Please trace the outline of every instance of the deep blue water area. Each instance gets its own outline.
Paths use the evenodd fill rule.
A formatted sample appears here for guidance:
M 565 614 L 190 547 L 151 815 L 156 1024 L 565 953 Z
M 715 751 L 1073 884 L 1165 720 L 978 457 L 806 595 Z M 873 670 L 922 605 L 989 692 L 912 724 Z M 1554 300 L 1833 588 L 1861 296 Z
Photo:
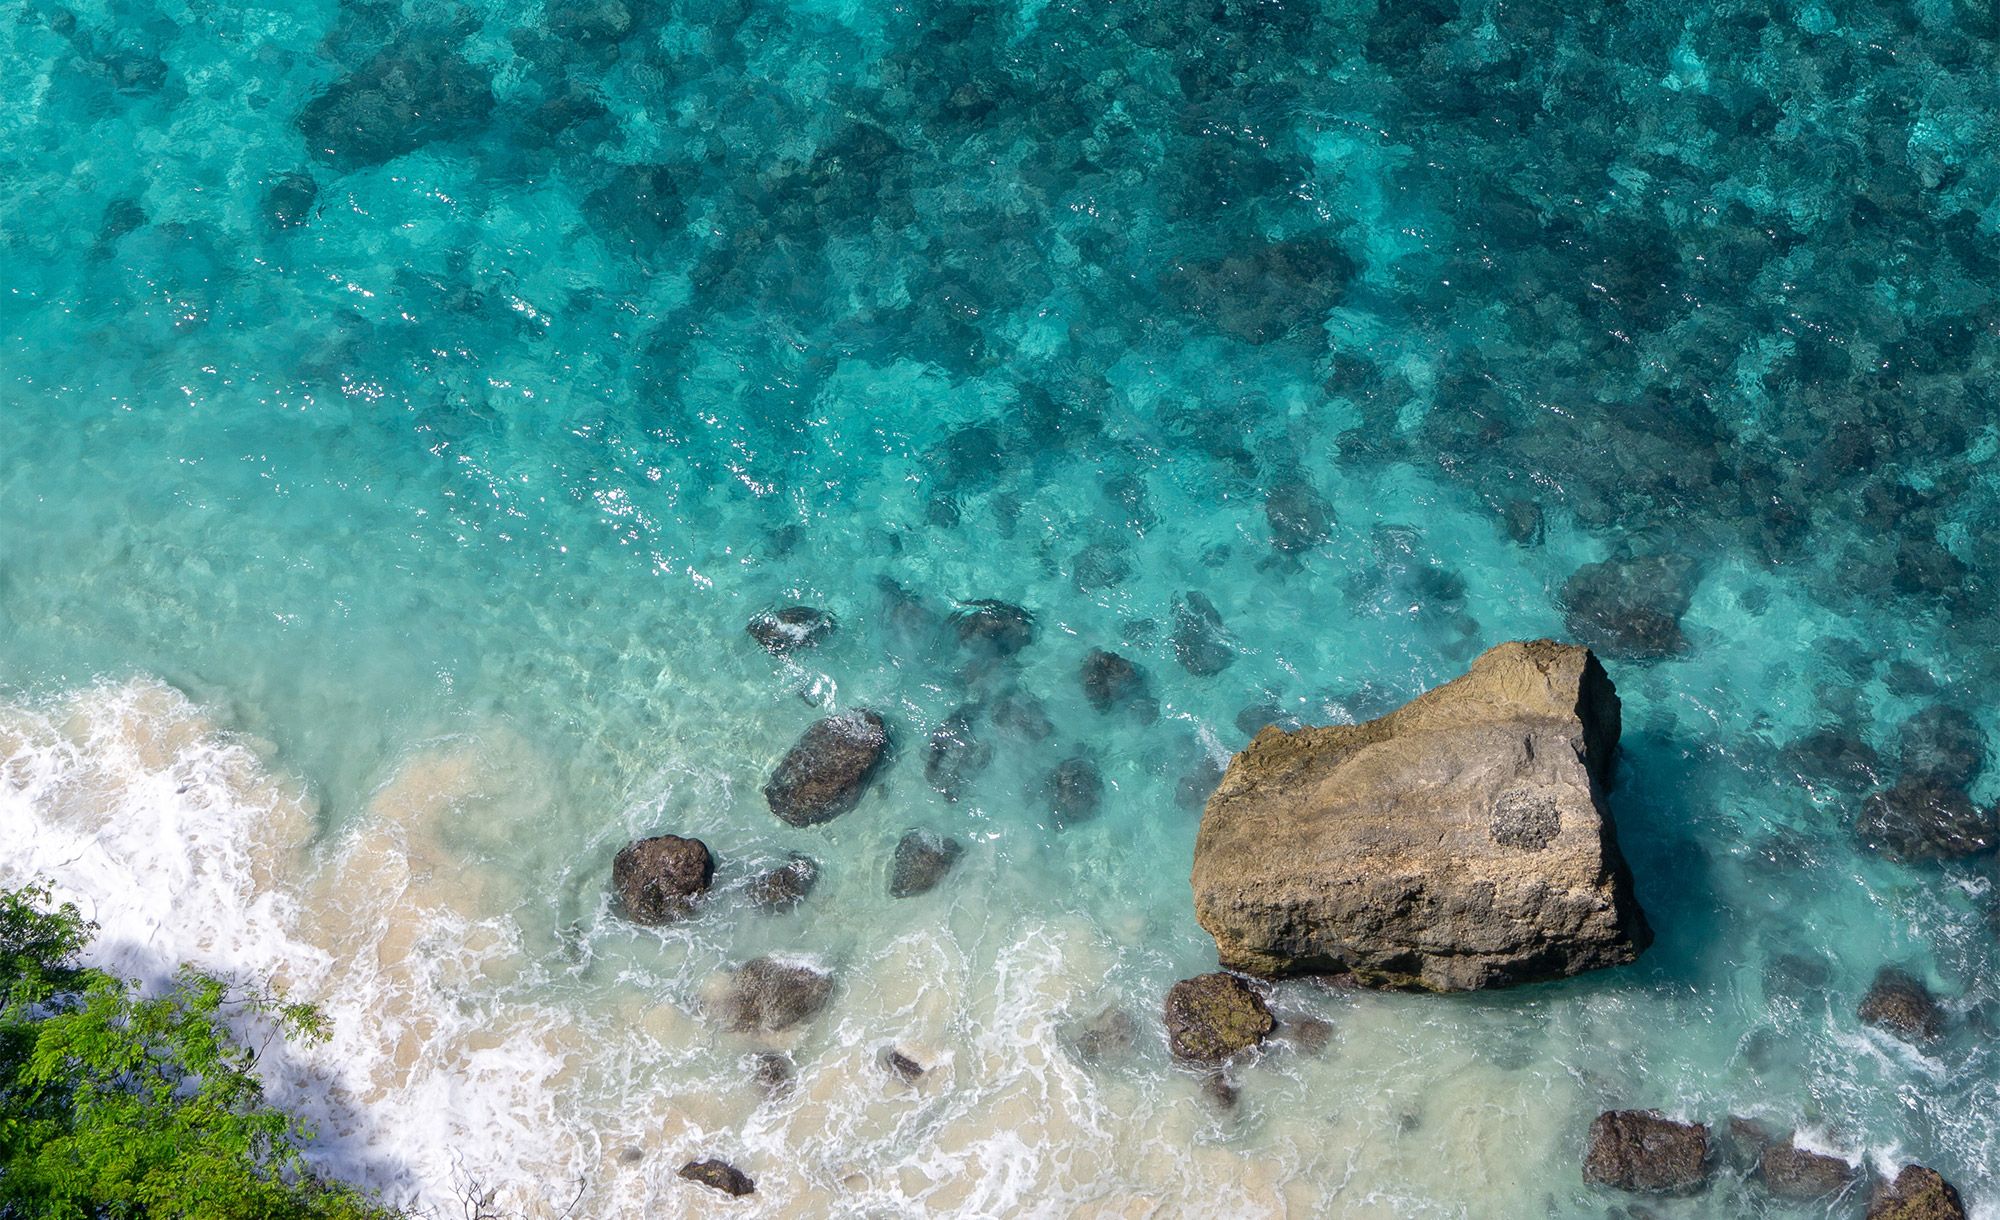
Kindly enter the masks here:
M 691 1203 L 670 1171 L 705 1148 L 743 1159 L 770 1214 L 1601 1216 L 1623 1204 L 1578 1177 L 1584 1127 L 1605 1106 L 1654 1106 L 1717 1125 L 1742 1112 L 1884 1170 L 1917 1159 L 1955 1180 L 1980 1218 L 2000 1217 L 2000 905 L 1993 856 L 2000 704 L 2000 10 L 1988 0 L 1425 0 L 1187 4 L 316 3 L 282 6 L 23 0 L 0 9 L 0 791 L 34 868 L 64 858 L 76 808 L 176 810 L 145 849 L 72 884 L 106 911 L 166 852 L 236 896 L 232 915 L 134 907 L 134 939 L 298 977 L 349 1029 L 354 1106 L 328 1159 L 403 1198 L 447 1198 L 453 1153 L 499 1177 L 579 1178 L 601 1216 Z M 1273 1057 L 1245 1069 L 1230 1112 L 1166 1059 L 1154 1019 L 1165 985 L 1214 963 L 1185 884 L 1199 808 L 1227 756 L 1263 725 L 1365 720 L 1452 676 L 1494 642 L 1546 634 L 1597 648 L 1626 702 L 1618 829 L 1659 942 L 1636 966 L 1522 993 L 1422 999 L 1284 990 L 1280 1003 L 1341 1030 L 1325 1060 Z M 603 876 L 625 838 L 673 828 L 715 845 L 725 890 L 794 849 L 825 865 L 808 918 L 748 918 L 725 903 L 668 935 L 638 934 L 606 913 Z M 742 1093 L 746 1044 L 701 1017 L 716 970 L 772 948 L 832 963 L 845 982 L 837 1013 L 792 1046 L 802 1088 L 789 1102 Z M 862 808 L 813 833 L 776 823 L 759 789 L 813 717 L 865 705 L 885 714 L 896 754 Z M 1883 966 L 1907 970 L 1939 997 L 1941 1033 L 1918 1047 L 1858 1020 L 1857 1004 Z M 964 841 L 948 885 L 918 901 L 880 892 L 893 845 L 913 825 Z M 267 868 L 228 854 L 202 819 L 262 810 L 303 811 L 299 854 Z M 1731 1169 L 1662 1215 L 1857 1215 L 1863 1191 L 1788 1212 Z M 367 883 L 436 937 L 321 930 L 331 890 Z M 774 660 L 743 629 L 755 613 L 802 602 L 838 621 L 821 645 Z M 868 1055 L 893 1036 L 955 1065 L 913 1100 L 879 1095 Z M 1131 1062 L 1111 1070 L 1070 1055 L 1076 1019 L 1110 1007 L 1137 1018 Z M 1091 648 L 1117 651 L 1145 671 L 1137 707 L 1098 709 L 1077 678 Z M 1026 608 L 1021 640 L 961 640 L 975 598 Z M 1055 769 L 1078 759 L 1098 783 L 1094 817 L 1057 808 Z M 572 1027 L 635 1040 L 609 1067 L 561 1041 Z M 356 955 L 423 965 L 362 986 L 328 965 Z M 470 1028 L 523 1030 L 498 1062 Z M 368 1042 L 386 996 L 404 1033 Z

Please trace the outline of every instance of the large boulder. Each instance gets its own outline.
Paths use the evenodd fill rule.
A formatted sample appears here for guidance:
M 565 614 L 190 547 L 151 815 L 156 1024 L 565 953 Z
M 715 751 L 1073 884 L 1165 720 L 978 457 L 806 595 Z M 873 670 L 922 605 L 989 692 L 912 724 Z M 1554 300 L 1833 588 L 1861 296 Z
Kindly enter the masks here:
M 763 790 L 773 813 L 791 825 L 802 826 L 824 823 L 855 807 L 888 747 L 888 734 L 882 717 L 870 709 L 860 709 L 821 719 L 810 726 L 783 759 Z
M 1215 938 L 1223 966 L 1260 975 L 1345 974 L 1369 986 L 1454 991 L 1533 982 L 1631 962 L 1651 942 L 1651 932 L 1634 897 L 1606 801 L 1620 729 L 1619 700 L 1601 665 L 1583 648 L 1543 640 L 1502 644 L 1476 659 L 1469 673 L 1372 722 L 1297 730 L 1264 729 L 1231 763 L 1206 806 L 1195 849 L 1192 879 L 1198 920 Z
M 1590 1128 L 1583 1177 L 1590 1183 L 1638 1193 L 1687 1194 L 1701 1189 L 1708 1181 L 1709 1132 L 1705 1125 L 1676 1122 L 1655 1111 L 1627 1111 L 1601 1112 Z
M 1868 796 L 1856 820 L 1856 834 L 1865 848 L 1904 862 L 1965 859 L 1993 851 L 2000 843 L 2000 810 L 1978 807 L 1964 789 L 1923 777 L 1906 777 L 1893 786 Z
M 755 1192 L 754 1180 L 736 1168 L 718 1159 L 688 1162 L 678 1172 L 679 1177 L 735 1197 L 741 1197 Z
M 613 859 L 612 878 L 621 913 L 633 922 L 656 926 L 692 915 L 697 897 L 709 889 L 715 872 L 711 851 L 700 840 L 673 835 L 663 835 L 629 842 Z
M 804 961 L 765 955 L 747 962 L 735 972 L 722 998 L 722 1010 L 733 1030 L 743 1031 L 782 1032 L 816 1015 L 831 998 L 834 984 L 832 975 Z
M 1893 1182 L 1879 1185 L 1867 1210 L 1867 1220 L 1966 1220 L 1967 1214 L 1956 1190 L 1935 1171 L 1918 1165 L 1906 1165 Z
M 918 896 L 935 888 L 952 869 L 964 849 L 956 839 L 921 830 L 911 830 L 900 839 L 893 854 L 889 884 L 889 896 L 899 899 Z
M 1920 1044 L 1933 1040 L 1943 1031 L 1943 1020 L 1937 1001 L 1923 982 L 1906 971 L 1893 967 L 1883 967 L 1878 972 L 1856 1013 L 1861 1020 L 1911 1044 Z
M 1856 1167 L 1844 1159 L 1799 1148 L 1789 1138 L 1784 1143 L 1772 1146 L 1763 1153 L 1757 1166 L 1757 1178 L 1766 1191 L 1778 1198 L 1797 1201 L 1804 1201 L 1826 1197 L 1847 1189 L 1857 1175 Z
M 1258 1044 L 1275 1028 L 1275 1020 L 1261 996 L 1242 979 L 1224 972 L 1212 972 L 1176 982 L 1165 999 L 1164 1019 L 1172 1052 L 1178 1057 L 1199 1062 L 1215 1062 Z

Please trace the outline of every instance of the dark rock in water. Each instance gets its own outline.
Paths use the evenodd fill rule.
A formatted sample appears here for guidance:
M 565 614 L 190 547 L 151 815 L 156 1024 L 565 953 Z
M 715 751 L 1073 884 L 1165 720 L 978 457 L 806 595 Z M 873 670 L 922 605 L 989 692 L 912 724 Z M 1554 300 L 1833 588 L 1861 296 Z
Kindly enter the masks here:
M 754 1057 L 753 1081 L 774 1095 L 787 1091 L 796 1073 L 796 1067 L 789 1056 L 776 1052 L 762 1052 Z
M 1365 986 L 1451 991 L 1515 985 L 1631 962 L 1651 941 L 1602 795 L 1611 777 L 1620 726 L 1619 698 L 1603 669 L 1586 649 L 1544 640 L 1501 644 L 1478 658 L 1467 674 L 1365 724 L 1309 728 L 1293 733 L 1267 728 L 1235 757 L 1207 805 L 1195 847 L 1192 879 L 1198 920 L 1214 936 L 1223 966 L 1262 975 L 1348 974 Z
M 1905 721 L 1899 731 L 1899 754 L 1904 780 L 1919 778 L 1940 786 L 1970 788 L 1984 771 L 1986 750 L 1983 733 L 1974 718 L 1959 708 L 1941 705 L 1924 709 Z
M 1309 483 L 1294 475 L 1278 481 L 1265 494 L 1265 511 L 1272 537 L 1272 548 L 1284 553 L 1294 553 L 1311 549 L 1325 543 L 1330 537 L 1335 515 L 1331 506 Z
M 1766 1124 L 1758 1120 L 1731 1114 L 1725 1123 L 1723 1144 L 1730 1163 L 1738 1172 L 1747 1175 L 1755 1171 L 1767 1151 L 1778 1145 L 1779 1138 Z
M 1282 1027 L 1284 1036 L 1301 1050 L 1309 1054 L 1317 1054 L 1330 1044 L 1334 1029 L 1332 1023 L 1316 1017 L 1302 1017 L 1287 1020 Z
M 899 899 L 921 895 L 936 887 L 952 868 L 964 849 L 957 840 L 921 830 L 913 830 L 906 833 L 898 843 L 893 856 L 889 889 L 890 897 Z
M 677 1172 L 680 1177 L 733 1196 L 741 1197 L 753 1193 L 755 1188 L 754 1181 L 742 1172 L 720 1160 L 710 1159 L 704 1161 L 687 1163 Z
M 1079 1060 L 1087 1064 L 1101 1063 L 1128 1054 L 1136 1043 L 1138 1028 L 1133 1018 L 1122 1009 L 1111 1007 L 1066 1029 L 1063 1036 Z
M 1236 1107 L 1240 1099 L 1240 1091 L 1222 1072 L 1212 1072 L 1202 1078 L 1202 1094 L 1218 1108 L 1225 1111 L 1232 1110 Z
M 963 607 L 951 620 L 960 643 L 976 654 L 996 659 L 1011 657 L 1034 642 L 1038 635 L 1034 615 L 1019 606 L 991 599 L 981 599 L 963 603 Z
M 836 620 L 824 610 L 800 605 L 758 614 L 749 621 L 746 632 L 769 653 L 782 656 L 797 649 L 815 646 L 836 628 Z
M 1214 676 L 1228 667 L 1236 658 L 1235 650 L 1226 642 L 1221 616 L 1211 602 L 1202 593 L 1191 591 L 1176 600 L 1173 608 L 1174 630 L 1171 643 L 1177 661 L 1192 674 L 1202 677 Z
M 884 621 L 888 630 L 905 647 L 924 647 L 934 639 L 942 622 L 941 617 L 924 598 L 912 593 L 891 577 L 882 576 L 877 578 L 877 586 L 881 595 Z
M 771 811 L 792 826 L 821 824 L 855 807 L 888 747 L 888 734 L 882 718 L 872 710 L 859 709 L 823 719 L 812 724 L 782 760 L 764 790 Z
M 1064 761 L 1055 768 L 1048 781 L 1048 798 L 1056 827 L 1061 828 L 1089 820 L 1097 814 L 1102 802 L 1104 784 L 1100 773 L 1095 764 L 1086 758 L 1076 757 Z
M 1274 704 L 1261 704 L 1245 708 L 1237 714 L 1234 722 L 1239 731 L 1248 737 L 1253 737 L 1265 727 L 1275 726 L 1288 733 L 1304 726 L 1302 720 Z
M 995 727 L 1024 742 L 1040 742 L 1050 736 L 1054 727 L 1040 700 L 1025 691 L 1014 690 L 1000 696 L 990 703 L 989 715 Z
M 1274 1029 L 1275 1021 L 1261 996 L 1244 980 L 1230 973 L 1214 972 L 1179 981 L 1170 988 L 1165 1001 L 1164 1018 L 1172 1054 L 1185 1059 L 1206 1062 L 1219 1061 L 1261 1042 Z
M 1683 556 L 1663 555 L 1640 559 L 1615 558 L 1581 567 L 1567 580 L 1559 596 L 1569 632 L 1588 646 L 1612 659 L 1643 661 L 1664 659 L 1683 652 L 1688 645 L 1679 622 L 1692 600 L 1694 564 Z
M 449 42 L 434 35 L 403 38 L 336 82 L 302 109 L 297 123 L 310 153 L 345 167 L 379 164 L 410 152 L 433 140 L 459 138 L 483 126 L 495 103 L 486 73 L 463 58 Z
M 1757 1179 L 1766 1191 L 1777 1198 L 1802 1201 L 1827 1197 L 1846 1189 L 1857 1177 L 1856 1167 L 1840 1158 L 1799 1149 L 1789 1139 L 1764 1151 L 1758 1165 Z
M 1198 812 L 1203 809 L 1225 773 L 1224 765 L 1214 758 L 1204 755 L 1196 769 L 1182 777 L 1177 785 L 1175 799 L 1178 806 L 1191 812 Z
M 1252 344 L 1264 344 L 1296 332 L 1316 337 L 1330 308 L 1339 302 L 1358 265 L 1336 243 L 1321 239 L 1305 238 L 1254 244 L 1215 260 L 1178 264 L 1162 277 L 1161 288 L 1169 300 L 1223 333 Z
M 714 860 L 707 846 L 697 839 L 666 835 L 632 841 L 619 851 L 613 861 L 612 880 L 623 915 L 632 922 L 657 926 L 692 915 L 697 897 L 709 889 L 714 874 Z
M 1687 1195 L 1700 1189 L 1708 1182 L 1708 1127 L 1669 1120 L 1656 1111 L 1606 1111 L 1592 1122 L 1583 1173 L 1586 1182 L 1634 1192 Z
M 1962 859 L 1990 852 L 2000 843 L 2000 810 L 1978 808 L 1962 787 L 1941 785 L 1921 778 L 1904 780 L 1890 788 L 1871 795 L 1863 804 L 1855 830 L 1864 847 L 1905 862 Z
M 1501 509 L 1501 523 L 1506 536 L 1516 544 L 1526 547 L 1540 546 L 1545 536 L 1545 523 L 1544 512 L 1540 504 L 1531 500 L 1515 499 L 1506 502 Z
M 884 1069 L 907 1083 L 914 1083 L 926 1074 L 927 1068 L 894 1046 L 884 1046 L 878 1054 L 878 1062 Z
M 1149 679 L 1144 669 L 1122 655 L 1094 647 L 1085 657 L 1080 668 L 1079 678 L 1087 700 L 1098 712 L 1108 712 L 1118 706 L 1130 704 L 1143 710 L 1142 705 L 1149 705 L 1157 716 L 1157 705 L 1151 701 Z
M 685 210 L 678 168 L 669 165 L 629 164 L 613 167 L 608 181 L 584 199 L 584 211 L 608 243 L 613 234 L 622 236 L 633 253 L 645 256 L 677 235 L 682 225 Z
M 833 981 L 832 975 L 803 962 L 767 956 L 746 963 L 736 971 L 724 996 L 723 1008 L 732 1029 L 739 1031 L 781 1032 L 818 1014 L 832 997 Z
M 793 853 L 786 863 L 767 870 L 752 878 L 747 887 L 748 896 L 753 905 L 765 911 L 784 912 L 796 908 L 811 892 L 819 879 L 820 867 L 816 861 L 805 855 Z
M 309 173 L 300 170 L 276 174 L 270 179 L 263 198 L 263 214 L 270 228 L 280 230 L 305 224 L 311 219 L 317 198 L 317 184 Z
M 1877 974 L 1857 1013 L 1860 1019 L 1905 1041 L 1919 1044 L 1935 1039 L 1942 1030 L 1942 1015 L 1935 999 L 1925 985 L 1911 974 L 1893 967 L 1883 967 Z
M 1082 548 L 1072 557 L 1070 566 L 1073 582 L 1078 592 L 1086 595 L 1120 584 L 1130 576 L 1132 568 L 1131 562 L 1120 548 L 1102 543 L 1093 543 Z
M 1967 1220 L 1967 1214 L 1958 1192 L 1935 1171 L 1918 1165 L 1907 1165 L 1899 1173 L 1893 1183 L 1879 1183 L 1867 1209 L 1866 1220 Z
M 1839 728 L 1827 728 L 1814 731 L 1784 746 L 1780 756 L 1784 765 L 1808 783 L 1850 788 L 1871 788 L 1880 782 L 1881 761 L 1876 751 L 1853 732 Z
M 617 42 L 629 34 L 634 25 L 634 15 L 622 0 L 564 0 L 548 7 L 546 19 L 549 33 L 566 43 L 593 45 Z
M 958 801 L 970 781 L 989 766 L 993 758 L 992 746 L 978 739 L 975 733 L 974 718 L 979 708 L 968 704 L 950 714 L 931 735 L 925 769 L 926 781 L 949 801 Z

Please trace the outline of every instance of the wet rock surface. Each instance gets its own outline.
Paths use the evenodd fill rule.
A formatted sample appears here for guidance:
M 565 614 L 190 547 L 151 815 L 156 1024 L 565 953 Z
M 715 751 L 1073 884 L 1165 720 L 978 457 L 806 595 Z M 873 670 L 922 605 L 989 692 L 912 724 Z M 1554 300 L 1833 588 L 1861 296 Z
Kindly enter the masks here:
M 1806 1201 L 1834 1195 L 1850 1186 L 1857 1177 L 1857 1168 L 1844 1159 L 1798 1148 L 1788 1140 L 1765 1150 L 1759 1161 L 1756 1173 L 1759 1184 L 1774 1197 L 1796 1201 Z
M 835 630 L 837 624 L 832 615 L 815 607 L 797 605 L 761 613 L 752 618 L 745 630 L 767 653 L 782 656 L 799 649 L 815 647 Z
M 1204 593 L 1191 591 L 1175 599 L 1173 612 L 1174 628 L 1171 644 L 1176 660 L 1190 673 L 1200 677 L 1213 677 L 1229 667 L 1236 658 L 1236 650 L 1228 643 L 1220 614 Z
M 959 643 L 976 656 L 997 659 L 1012 657 L 1035 642 L 1038 632 L 1034 616 L 1024 608 L 998 600 L 981 599 L 964 603 L 959 611 L 952 616 L 951 623 Z
M 1919 1045 L 1933 1040 L 1942 1032 L 1943 1018 L 1937 1002 L 1923 982 L 1908 972 L 1892 967 L 1885 967 L 1879 971 L 1856 1013 L 1863 1022 L 1881 1029 L 1907 1042 Z
M 834 976 L 808 962 L 766 955 L 743 964 L 732 976 L 723 997 L 723 1011 L 732 1030 L 780 1033 L 818 1014 L 833 996 Z
M 1107 712 L 1124 705 L 1151 704 L 1149 680 L 1143 668 L 1120 654 L 1094 648 L 1085 657 L 1079 670 L 1079 680 L 1087 700 L 1096 711 Z M 1157 715 L 1157 705 L 1152 709 Z
M 871 710 L 859 709 L 820 720 L 811 725 L 781 761 L 764 790 L 771 811 L 792 826 L 808 826 L 826 822 L 852 809 L 858 802 L 888 747 L 888 733 L 882 717 Z
M 1244 980 L 1229 973 L 1215 972 L 1176 982 L 1166 996 L 1164 1017 L 1170 1049 L 1179 1058 L 1204 1062 L 1219 1061 L 1258 1044 L 1275 1028 L 1275 1020 L 1260 994 Z
M 1702 1189 L 1708 1182 L 1709 1134 L 1705 1125 L 1676 1122 L 1655 1111 L 1606 1111 L 1591 1123 L 1583 1172 L 1586 1182 L 1625 1191 L 1671 1195 L 1690 1194 Z
M 889 885 L 889 896 L 900 899 L 919 896 L 935 888 L 953 868 L 964 849 L 957 840 L 925 830 L 911 830 L 899 840 L 892 858 Z
M 693 915 L 697 898 L 711 887 L 716 863 L 706 845 L 697 839 L 666 835 L 633 841 L 620 850 L 613 860 L 612 881 L 622 915 L 635 923 L 654 925 L 669 923 Z
M 755 1192 L 754 1180 L 736 1168 L 718 1159 L 709 1159 L 685 1164 L 677 1173 L 681 1178 L 735 1197 L 747 1196 Z
M 747 887 L 747 896 L 754 906 L 769 912 L 778 913 L 792 910 L 808 897 L 819 881 L 820 867 L 816 860 L 794 852 L 784 864 L 765 870 L 751 879 Z
M 1892 1182 L 1882 1183 L 1873 1194 L 1866 1215 L 1866 1220 L 1966 1220 L 1967 1214 L 1963 1202 L 1955 1188 L 1934 1170 L 1919 1165 L 1905 1165 Z
M 1600 664 L 1582 647 L 1538 641 L 1499 645 L 1475 661 L 1469 673 L 1372 722 L 1286 732 L 1267 728 L 1234 758 L 1202 815 L 1193 871 L 1197 918 L 1215 938 L 1223 965 L 1257 974 L 1348 974 L 1367 986 L 1454 991 L 1525 983 L 1630 962 L 1650 942 L 1604 801 L 1620 731 L 1618 696 Z

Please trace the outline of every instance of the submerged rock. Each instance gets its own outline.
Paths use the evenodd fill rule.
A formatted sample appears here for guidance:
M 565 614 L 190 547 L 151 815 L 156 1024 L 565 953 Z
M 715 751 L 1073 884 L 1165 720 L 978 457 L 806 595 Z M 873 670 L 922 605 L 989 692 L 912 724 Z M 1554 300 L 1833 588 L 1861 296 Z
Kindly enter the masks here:
M 487 75 L 460 55 L 454 46 L 438 36 L 411 36 L 377 54 L 303 107 L 297 124 L 311 153 L 347 167 L 378 164 L 413 151 L 434 139 L 460 138 L 484 124 L 495 102 Z
M 955 864 L 964 849 L 957 840 L 922 830 L 910 830 L 898 842 L 892 861 L 889 891 L 890 897 L 899 899 L 921 895 L 936 887 Z
M 2000 810 L 1978 808 L 1963 788 L 1937 783 L 1927 778 L 1905 778 L 1892 787 L 1870 795 L 1863 804 L 1855 828 L 1863 847 L 1905 862 L 1963 859 L 1993 851 L 2000 842 Z
M 1192 674 L 1202 677 L 1217 675 L 1235 661 L 1236 653 L 1226 640 L 1220 614 L 1201 592 L 1190 591 L 1184 597 L 1176 598 L 1173 609 L 1175 629 L 1170 642 L 1177 661 Z
M 723 1008 L 731 1028 L 740 1031 L 780 1032 L 816 1015 L 830 1000 L 833 989 L 833 975 L 799 960 L 765 956 L 746 963 L 736 971 L 724 995 Z
M 1123 1009 L 1110 1007 L 1065 1029 L 1062 1036 L 1077 1058 L 1085 1064 L 1097 1064 L 1126 1055 L 1136 1043 L 1138 1032 L 1137 1022 Z
M 1958 1192 L 1939 1174 L 1928 1168 L 1916 1165 L 1906 1165 L 1892 1182 L 1879 1184 L 1869 1205 L 1865 1220 L 1966 1220 L 1967 1214 Z
M 1252 243 L 1215 260 L 1177 264 L 1159 281 L 1167 298 L 1222 333 L 1252 344 L 1264 344 L 1296 332 L 1310 335 L 1316 343 L 1324 341 L 1319 331 L 1327 312 L 1339 302 L 1359 265 L 1334 242 L 1317 238 L 1299 238 L 1285 241 Z
M 1215 1062 L 1258 1044 L 1274 1029 L 1275 1021 L 1261 996 L 1244 980 L 1230 973 L 1214 972 L 1179 981 L 1170 988 L 1165 1001 L 1164 1017 L 1170 1048 L 1175 1056 L 1195 1061 Z
M 1591 1125 L 1583 1174 L 1588 1183 L 1639 1193 L 1689 1194 L 1707 1184 L 1709 1137 L 1706 1125 L 1682 1123 L 1665 1118 L 1657 1111 L 1608 1111 L 1600 1114 Z
M 1122 655 L 1094 647 L 1085 657 L 1080 668 L 1079 679 L 1087 700 L 1098 712 L 1108 712 L 1121 705 L 1143 701 L 1150 702 L 1149 681 L 1144 669 Z
M 796 1067 L 789 1056 L 776 1052 L 762 1052 L 754 1057 L 753 1080 L 768 1092 L 775 1095 L 787 1092 L 796 1073 Z
M 1046 740 L 1055 729 L 1041 700 L 1026 691 L 1012 690 L 995 699 L 990 706 L 990 718 L 995 727 L 1020 741 L 1032 743 Z
M 1065 760 L 1056 767 L 1048 781 L 1048 798 L 1055 826 L 1061 828 L 1089 820 L 1097 814 L 1102 801 L 1104 783 L 1098 768 L 1087 758 L 1078 757 Z
M 793 853 L 785 864 L 771 868 L 752 878 L 747 887 L 748 896 L 753 905 L 765 911 L 784 912 L 793 909 L 807 897 L 816 885 L 820 870 L 818 863 L 808 856 Z
M 1347 973 L 1366 986 L 1452 991 L 1521 984 L 1631 962 L 1652 941 L 1637 903 L 1603 795 L 1610 782 L 1620 726 L 1619 698 L 1603 669 L 1586 649 L 1545 640 L 1502 644 L 1478 658 L 1467 674 L 1372 722 L 1284 731 L 1268 727 L 1234 758 L 1204 810 L 1192 875 L 1197 917 L 1215 939 L 1223 966 L 1256 974 Z
M 1265 511 L 1271 534 L 1271 544 L 1277 551 L 1288 554 L 1313 549 L 1330 539 L 1334 518 L 1333 509 L 1321 494 L 1302 478 L 1294 476 L 1280 480 L 1265 493 Z
M 634 923 L 660 925 L 692 915 L 697 897 L 709 889 L 714 875 L 714 860 L 707 846 L 697 839 L 666 835 L 632 841 L 619 851 L 613 861 L 612 880 L 622 914 Z
M 1973 785 L 1985 769 L 1985 745 L 1983 732 L 1971 715 L 1958 708 L 1940 705 L 1924 709 L 1905 721 L 1899 731 L 1899 755 L 1905 781 L 1916 779 L 1947 787 L 1967 788 Z
M 270 228 L 277 230 L 303 225 L 311 219 L 318 192 L 317 184 L 310 174 L 302 171 L 290 171 L 277 174 L 271 178 L 263 199 L 263 214 Z
M 1918 1044 L 1934 1039 L 1942 1031 L 1942 1017 L 1936 1000 L 1921 981 L 1907 972 L 1893 967 L 1884 967 L 1879 971 L 1858 1009 L 1859 1019 L 1907 1042 Z
M 820 824 L 851 810 L 859 800 L 888 746 L 888 735 L 883 719 L 872 710 L 859 709 L 814 722 L 782 760 L 763 790 L 773 813 L 793 826 Z
M 979 709 L 971 704 L 959 708 L 944 719 L 930 737 L 925 773 L 927 783 L 949 801 L 957 802 L 971 780 L 988 767 L 994 758 L 992 746 L 976 737 L 974 719 Z
M 927 1073 L 926 1067 L 894 1046 L 885 1046 L 878 1052 L 877 1061 L 886 1071 L 907 1083 L 914 1083 Z
M 963 607 L 951 620 L 960 644 L 979 655 L 997 659 L 1011 657 L 1033 643 L 1038 635 L 1034 616 L 1022 607 L 993 599 L 980 599 L 963 603 Z
M 1788 1139 L 1765 1150 L 1758 1163 L 1757 1179 L 1766 1191 L 1775 1197 L 1788 1200 L 1803 1201 L 1826 1197 L 1846 1189 L 1857 1177 L 1856 1167 L 1843 1159 L 1798 1148 Z
M 1665 555 L 1645 558 L 1616 558 L 1580 567 L 1564 585 L 1559 597 L 1569 632 L 1590 647 L 1613 659 L 1640 661 L 1659 660 L 1679 654 L 1688 647 L 1679 622 L 1691 603 L 1694 569 L 1692 561 L 1683 556 Z
M 679 1177 L 736 1197 L 746 1196 L 754 1192 L 755 1187 L 754 1180 L 736 1168 L 718 1159 L 710 1159 L 704 1161 L 687 1163 L 678 1172 Z
M 770 654 L 782 656 L 795 650 L 815 646 L 836 628 L 836 621 L 830 613 L 813 607 L 797 605 L 757 614 L 746 626 L 746 632 Z

